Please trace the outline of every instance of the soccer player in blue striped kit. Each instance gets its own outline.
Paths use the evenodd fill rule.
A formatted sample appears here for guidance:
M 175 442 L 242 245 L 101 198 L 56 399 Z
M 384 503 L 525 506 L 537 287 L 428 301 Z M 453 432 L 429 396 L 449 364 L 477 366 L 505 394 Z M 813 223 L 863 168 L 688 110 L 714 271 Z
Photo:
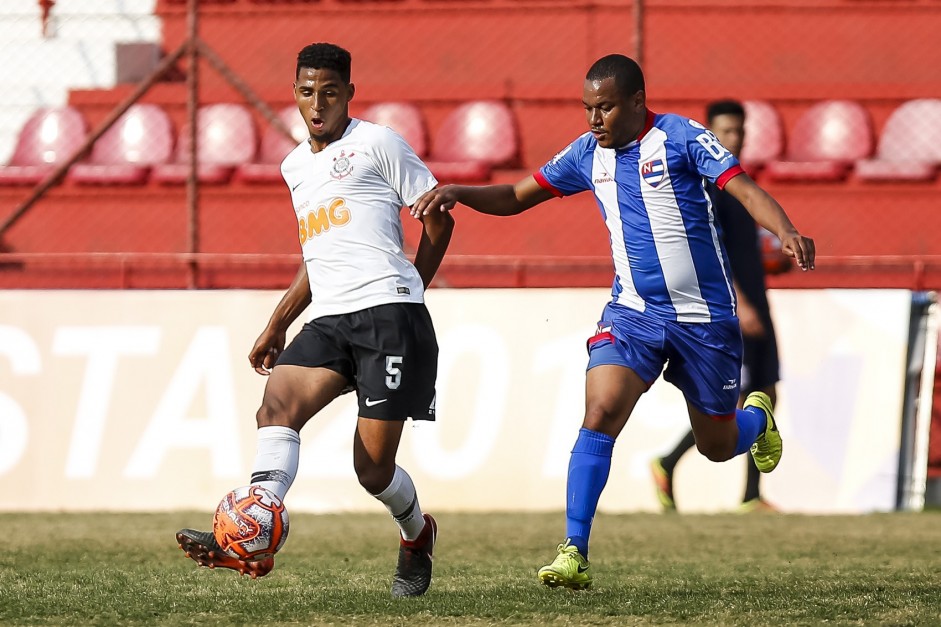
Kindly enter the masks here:
M 640 397 L 661 374 L 684 393 L 698 450 L 709 459 L 719 463 L 750 451 L 759 470 L 770 473 L 781 459 L 782 443 L 767 395 L 759 392 L 749 395 L 742 410 L 737 410 L 743 349 L 731 272 L 704 180 L 711 181 L 740 201 L 757 222 L 779 237 L 784 253 L 794 258 L 803 271 L 814 269 L 814 241 L 800 234 L 777 202 L 744 173 L 737 160 L 704 125 L 675 114 L 656 114 L 647 108 L 644 76 L 637 62 L 616 53 L 595 61 L 584 81 L 583 102 L 589 129 L 534 174 L 513 185 L 445 186 L 427 192 L 412 207 L 413 216 L 422 217 L 436 211 L 450 211 L 458 202 L 484 214 L 513 216 L 549 199 L 592 190 L 609 231 L 615 274 L 611 300 L 604 309 L 595 334 L 589 341 L 585 416 L 570 458 L 567 483 L 566 536 L 553 562 L 537 571 L 539 579 L 549 587 L 588 588 L 592 582 L 588 542 L 595 511 L 609 474 L 614 444 Z

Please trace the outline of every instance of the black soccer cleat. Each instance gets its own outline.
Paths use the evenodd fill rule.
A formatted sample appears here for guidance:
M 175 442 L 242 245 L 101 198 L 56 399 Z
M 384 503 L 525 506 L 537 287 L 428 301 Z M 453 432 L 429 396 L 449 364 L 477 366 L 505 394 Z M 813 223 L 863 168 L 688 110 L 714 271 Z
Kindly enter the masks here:
M 437 527 L 435 519 L 430 514 L 422 514 L 426 524 L 419 537 L 412 541 L 400 540 L 400 546 L 398 562 L 392 585 L 391 592 L 394 598 L 419 596 L 424 594 L 430 586 L 432 574 L 433 551 L 436 540 Z
M 234 558 L 230 556 L 219 546 L 212 532 L 189 529 L 182 529 L 176 533 L 176 540 L 186 556 L 200 565 L 211 569 L 220 568 L 232 569 L 243 575 L 247 574 L 253 579 L 267 575 L 274 567 L 274 558 L 268 558 L 257 561 L 247 561 Z

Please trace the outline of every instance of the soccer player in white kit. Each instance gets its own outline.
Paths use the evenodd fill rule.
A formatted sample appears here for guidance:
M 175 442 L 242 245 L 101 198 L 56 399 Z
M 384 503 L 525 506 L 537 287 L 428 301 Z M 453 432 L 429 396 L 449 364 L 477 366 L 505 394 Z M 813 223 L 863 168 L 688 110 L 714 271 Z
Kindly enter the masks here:
M 250 353 L 249 361 L 258 373 L 269 376 L 261 406 L 257 413 L 258 447 L 250 483 L 267 487 L 283 499 L 297 474 L 301 427 L 343 392 L 357 391 L 359 415 L 354 435 L 353 462 L 360 484 L 388 508 L 400 530 L 399 558 L 391 589 L 394 597 L 423 595 L 430 585 L 432 556 L 437 530 L 435 519 L 421 511 L 413 481 L 394 461 L 405 420 L 433 420 L 438 349 L 434 329 L 422 297 L 445 255 L 454 224 L 449 214 L 438 212 L 423 219 L 423 232 L 413 265 L 405 256 L 400 211 L 437 185 L 437 181 L 407 143 L 391 129 L 349 117 L 348 105 L 355 92 L 350 79 L 351 54 L 334 44 L 316 43 L 305 47 L 298 55 L 294 96 L 311 136 L 288 155 L 280 166 L 297 214 L 303 261 L 297 274 Z M 226 556 L 210 532 L 182 529 L 175 535 L 186 555 L 203 566 L 229 568 L 254 577 L 266 575 L 274 566 L 273 558 L 249 563 Z M 285 350 L 286 329 L 310 304 L 310 320 Z

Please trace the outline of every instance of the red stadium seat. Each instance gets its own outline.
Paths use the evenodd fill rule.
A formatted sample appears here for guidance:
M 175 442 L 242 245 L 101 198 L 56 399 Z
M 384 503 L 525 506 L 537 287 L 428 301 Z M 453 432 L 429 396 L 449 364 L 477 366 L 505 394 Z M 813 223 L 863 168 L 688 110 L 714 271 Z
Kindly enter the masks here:
M 517 166 L 519 158 L 519 134 L 513 113 L 507 104 L 497 101 L 477 101 L 461 105 L 446 118 L 435 136 L 430 158 L 426 163 L 437 178 L 447 181 L 480 181 L 489 180 L 492 168 Z
M 784 145 L 784 138 L 783 125 L 778 112 L 770 102 L 753 100 L 742 102 L 746 112 L 745 123 L 745 137 L 740 159 L 746 171 L 753 175 L 763 167 L 767 162 L 779 159 L 783 153 Z
M 78 184 L 141 184 L 146 181 L 151 165 L 167 163 L 172 156 L 173 144 L 173 128 L 169 116 L 159 106 L 151 104 L 134 104 L 95 142 L 89 162 L 76 164 L 69 173 L 69 179 Z
M 279 117 L 291 131 L 294 141 L 284 136 L 284 134 L 273 126 L 269 125 L 262 138 L 258 157 L 256 161 L 239 165 L 236 171 L 235 178 L 248 183 L 283 183 L 280 168 L 280 164 L 290 151 L 294 149 L 298 144 L 310 135 L 303 118 L 300 114 L 297 107 L 292 105 L 278 112 Z
M 67 107 L 44 108 L 37 110 L 25 123 L 19 134 L 13 154 L 8 165 L 0 167 L 0 185 L 30 185 L 38 183 L 58 165 L 70 158 L 81 146 L 87 137 L 88 131 L 86 123 L 78 109 Z
M 932 181 L 941 163 L 941 99 L 918 99 L 904 103 L 890 115 L 881 134 L 875 159 L 857 161 L 855 173 L 860 179 L 870 181 Z
M 788 140 L 787 159 L 769 162 L 764 170 L 767 177 L 776 181 L 834 181 L 843 179 L 854 162 L 871 154 L 873 146 L 873 137 L 871 120 L 867 110 L 855 101 L 833 100 L 816 104 L 800 116 Z
M 228 182 L 235 167 L 253 161 L 257 148 L 257 135 L 251 113 L 245 106 L 238 104 L 214 104 L 200 107 L 197 113 L 197 156 L 198 162 L 197 177 L 200 182 L 210 184 L 219 184 Z M 180 131 L 175 162 L 153 166 L 152 180 L 162 184 L 185 184 L 189 173 L 190 132 L 187 124 Z
M 426 123 L 423 115 L 419 107 L 413 103 L 401 102 L 385 102 L 372 105 L 365 110 L 360 117 L 365 120 L 389 127 L 402 136 L 415 152 L 419 156 L 424 158 L 427 154 L 428 146 Z

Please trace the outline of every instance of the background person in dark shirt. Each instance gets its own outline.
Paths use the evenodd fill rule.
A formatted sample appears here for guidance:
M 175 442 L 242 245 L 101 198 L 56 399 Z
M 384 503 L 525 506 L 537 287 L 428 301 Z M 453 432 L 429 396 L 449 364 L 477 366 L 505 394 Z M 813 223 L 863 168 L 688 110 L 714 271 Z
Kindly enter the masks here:
M 766 392 L 774 405 L 776 401 L 776 384 L 779 379 L 779 365 L 776 339 L 766 293 L 765 272 L 758 226 L 744 207 L 728 193 L 707 182 L 706 187 L 712 201 L 729 259 L 737 298 L 737 311 L 744 343 L 743 364 L 741 378 L 740 409 L 748 393 L 755 391 Z M 744 141 L 745 110 L 741 103 L 731 100 L 711 102 L 706 109 L 707 124 L 724 146 L 738 158 Z M 653 460 L 651 467 L 657 490 L 658 499 L 665 510 L 676 509 L 673 493 L 673 474 L 678 460 L 696 443 L 691 429 L 668 456 Z M 761 498 L 759 485 L 760 475 L 751 456 L 747 454 L 747 482 L 740 509 L 744 511 L 773 511 L 773 507 Z

